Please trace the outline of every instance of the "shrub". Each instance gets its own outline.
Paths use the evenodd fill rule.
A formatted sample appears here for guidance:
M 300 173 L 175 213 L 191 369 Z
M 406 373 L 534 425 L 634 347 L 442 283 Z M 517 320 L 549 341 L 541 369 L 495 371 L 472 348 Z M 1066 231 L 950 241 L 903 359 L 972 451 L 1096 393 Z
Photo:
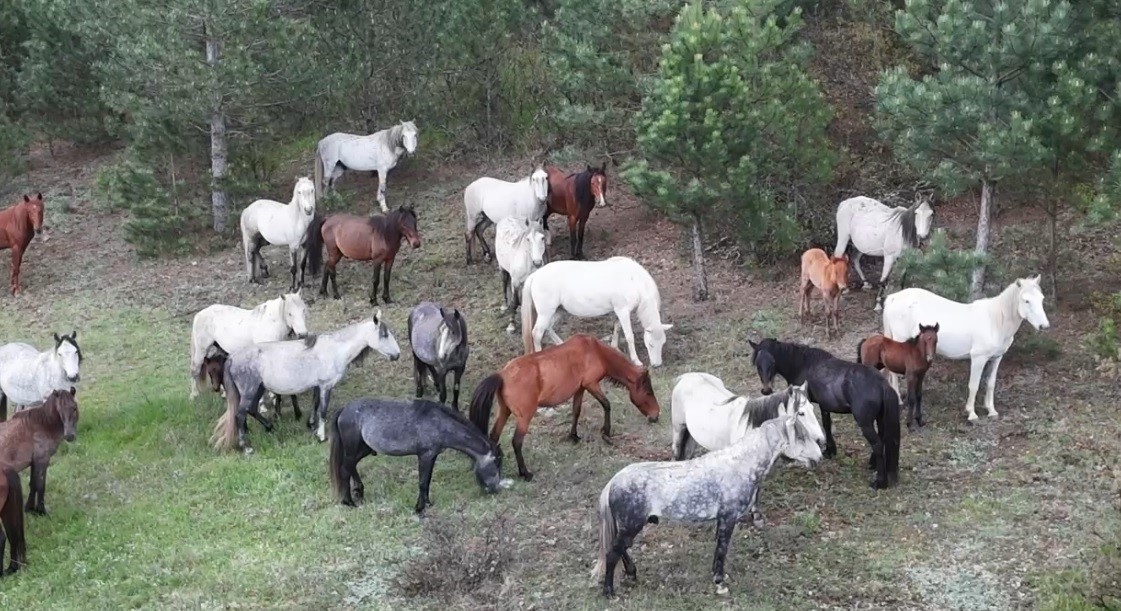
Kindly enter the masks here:
M 127 160 L 99 172 L 95 186 L 95 194 L 102 204 L 113 210 L 127 210 L 130 216 L 124 225 L 125 239 L 135 246 L 138 254 L 143 257 L 152 257 L 164 254 L 181 254 L 187 250 L 186 230 L 187 220 L 172 203 L 172 198 L 157 178 L 151 167 L 132 160 Z
M 950 248 L 943 231 L 939 229 L 932 234 L 930 241 L 925 250 L 909 249 L 899 260 L 893 272 L 897 277 L 902 288 L 913 286 L 924 288 L 949 299 L 965 302 L 969 300 L 969 290 L 972 271 L 977 266 L 986 262 L 987 258 L 971 250 L 954 250 Z

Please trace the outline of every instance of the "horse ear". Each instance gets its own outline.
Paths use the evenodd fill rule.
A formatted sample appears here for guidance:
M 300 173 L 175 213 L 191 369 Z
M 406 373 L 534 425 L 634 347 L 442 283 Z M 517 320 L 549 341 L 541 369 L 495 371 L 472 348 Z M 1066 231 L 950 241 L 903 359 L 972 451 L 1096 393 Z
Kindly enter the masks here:
M 1041 279 L 1041 274 L 1038 274 L 1032 279 L 1034 283 L 1038 285 L 1040 283 Z
M 1022 281 L 1021 279 L 1017 279 L 1015 283 L 1017 287 L 1022 287 Z
M 590 172 L 592 171 L 592 167 L 588 164 L 586 164 L 586 172 Z
M 601 165 L 600 172 L 605 174 L 606 172 L 607 162 L 603 161 Z
M 76 396 L 76 388 L 72 386 L 70 388 L 70 393 L 72 397 L 75 396 Z
M 933 327 L 933 329 L 936 333 L 939 331 L 940 327 L 940 323 L 936 323 Z
M 30 197 L 26 194 L 24 194 L 23 197 L 24 202 L 30 202 Z
M 75 330 L 73 330 L 71 335 L 71 339 L 76 340 L 78 335 L 78 332 Z
M 61 344 L 61 340 L 60 336 L 56 333 L 53 333 L 54 340 L 56 344 L 56 346 L 60 344 Z
M 41 192 L 37 192 L 37 199 L 41 201 L 44 199 L 42 194 Z
M 758 344 L 757 344 L 748 338 L 748 342 L 750 346 L 754 349 L 756 349 L 758 348 Z
M 662 324 L 663 330 L 668 330 L 672 329 L 674 325 L 672 324 Z

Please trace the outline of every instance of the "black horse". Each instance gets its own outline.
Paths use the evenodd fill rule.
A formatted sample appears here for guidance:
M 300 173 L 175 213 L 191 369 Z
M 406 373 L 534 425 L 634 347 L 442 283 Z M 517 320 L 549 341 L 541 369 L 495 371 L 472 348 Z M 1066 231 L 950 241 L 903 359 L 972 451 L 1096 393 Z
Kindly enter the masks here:
M 489 494 L 499 490 L 500 474 L 495 445 L 460 413 L 436 402 L 419 399 L 407 403 L 385 399 L 358 399 L 347 404 L 333 419 L 329 464 L 330 477 L 336 496 L 342 504 L 353 506 L 363 499 L 364 487 L 356 465 L 365 456 L 381 454 L 396 456 L 416 455 L 419 459 L 419 494 L 414 511 L 421 513 L 430 505 L 429 488 L 436 459 L 440 453 L 449 448 L 460 451 L 472 458 L 477 481 Z
M 763 386 L 762 393 L 768 395 L 773 392 L 772 383 L 775 376 L 780 374 L 791 386 L 807 382 L 808 399 L 820 407 L 826 442 L 825 457 L 833 457 L 837 452 L 831 428 L 831 413 L 851 413 L 872 449 L 869 466 L 877 471 L 871 485 L 875 489 L 885 488 L 897 482 L 900 441 L 900 408 L 898 396 L 880 373 L 868 366 L 838 359 L 827 351 L 799 344 L 780 342 L 773 339 L 765 339 L 757 343 L 749 341 L 753 349 L 752 360 Z

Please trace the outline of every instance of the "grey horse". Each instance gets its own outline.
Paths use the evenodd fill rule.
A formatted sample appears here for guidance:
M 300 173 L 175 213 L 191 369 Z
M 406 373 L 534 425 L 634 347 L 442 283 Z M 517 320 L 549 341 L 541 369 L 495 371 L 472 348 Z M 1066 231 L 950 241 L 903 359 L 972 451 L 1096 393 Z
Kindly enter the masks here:
M 457 309 L 443 307 L 433 302 L 422 302 L 411 311 L 408 321 L 408 330 L 413 353 L 416 397 L 421 398 L 425 391 L 424 384 L 426 375 L 431 375 L 441 403 L 446 403 L 447 395 L 446 376 L 450 370 L 454 374 L 453 397 L 452 407 L 459 410 L 460 381 L 465 369 L 469 354 L 466 319 Z

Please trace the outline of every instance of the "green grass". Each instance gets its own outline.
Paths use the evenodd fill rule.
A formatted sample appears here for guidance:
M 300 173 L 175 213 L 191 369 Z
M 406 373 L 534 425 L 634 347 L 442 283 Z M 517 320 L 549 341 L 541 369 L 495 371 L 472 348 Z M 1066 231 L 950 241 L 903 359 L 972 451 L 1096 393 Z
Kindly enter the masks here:
M 463 457 L 447 453 L 436 465 L 429 516 L 420 521 L 411 513 L 417 492 L 415 459 L 372 457 L 362 463 L 367 503 L 358 509 L 341 508 L 329 496 L 325 450 L 284 405 L 280 427 L 271 436 L 250 423 L 253 456 L 217 453 L 207 441 L 224 404 L 212 394 L 188 401 L 187 352 L 190 311 L 215 301 L 253 306 L 284 287 L 281 250 L 265 250 L 275 275 L 262 288 L 245 284 L 237 249 L 196 260 L 132 263 L 121 274 L 117 237 L 111 244 L 58 268 L 44 267 L 45 251 L 25 271 L 25 296 L 5 303 L 0 339 L 46 345 L 51 332 L 78 328 L 85 357 L 78 440 L 61 448 L 49 473 L 46 502 L 50 517 L 28 517 L 30 565 L 20 575 L 0 581 L 0 608 L 73 609 L 134 608 L 389 608 L 688 609 L 722 607 L 751 609 L 890 608 L 967 609 L 1021 607 L 1083 609 L 1099 544 L 1085 534 L 1114 514 L 1103 480 L 1120 448 L 1118 420 L 1106 416 L 1118 398 L 1114 384 L 1083 375 L 1084 362 L 1071 359 L 1079 335 L 1060 338 L 1061 358 L 1025 358 L 1002 368 L 997 400 L 1003 418 L 967 427 L 962 411 L 966 365 L 939 362 L 926 379 L 927 428 L 903 438 L 901 486 L 878 494 L 868 488 L 867 446 L 850 418 L 833 419 L 840 454 L 813 471 L 776 467 L 761 498 L 765 529 L 738 528 L 728 560 L 731 594 L 716 596 L 708 574 L 714 542 L 713 528 L 664 525 L 647 528 L 634 547 L 640 582 L 619 588 L 620 600 L 605 604 L 588 575 L 598 549 L 594 501 L 611 474 L 629 463 L 669 456 L 669 392 L 677 374 L 709 370 L 745 393 L 758 389 L 745 340 L 754 334 L 820 339 L 814 326 L 801 327 L 791 318 L 790 283 L 755 279 L 748 290 L 716 285 L 713 308 L 666 298 L 666 320 L 675 324 L 654 382 L 664 413 L 659 424 L 648 425 L 618 389 L 610 389 L 616 437 L 610 446 L 596 435 L 603 412 L 588 404 L 578 445 L 565 441 L 570 413 L 566 406 L 534 420 L 525 455 L 537 478 L 490 497 L 480 492 Z M 472 351 L 461 403 L 466 404 L 476 383 L 520 352 L 520 339 L 506 334 L 497 274 L 491 266 L 464 267 L 458 182 L 431 182 L 395 182 L 389 201 L 414 204 L 419 210 L 423 249 L 404 249 L 396 264 L 392 290 L 397 303 L 382 308 L 404 351 L 407 309 L 421 299 L 436 299 L 467 312 Z M 351 371 L 334 395 L 334 409 L 359 396 L 410 397 L 414 388 L 408 355 L 395 364 L 378 357 Z M 310 325 L 324 331 L 368 314 L 369 266 L 345 262 L 338 269 L 343 301 L 312 299 Z M 823 346 L 848 359 L 860 333 L 878 328 L 867 294 L 846 297 L 846 336 Z M 597 212 L 588 256 L 666 257 L 608 232 L 613 213 Z M 374 207 L 371 182 L 353 179 L 340 199 L 358 210 Z M 655 272 L 666 296 L 690 277 L 679 260 Z M 565 319 L 558 332 L 610 333 L 611 321 Z M 66 223 L 89 224 L 81 205 L 71 204 Z M 553 245 L 554 253 L 568 252 L 564 236 Z

